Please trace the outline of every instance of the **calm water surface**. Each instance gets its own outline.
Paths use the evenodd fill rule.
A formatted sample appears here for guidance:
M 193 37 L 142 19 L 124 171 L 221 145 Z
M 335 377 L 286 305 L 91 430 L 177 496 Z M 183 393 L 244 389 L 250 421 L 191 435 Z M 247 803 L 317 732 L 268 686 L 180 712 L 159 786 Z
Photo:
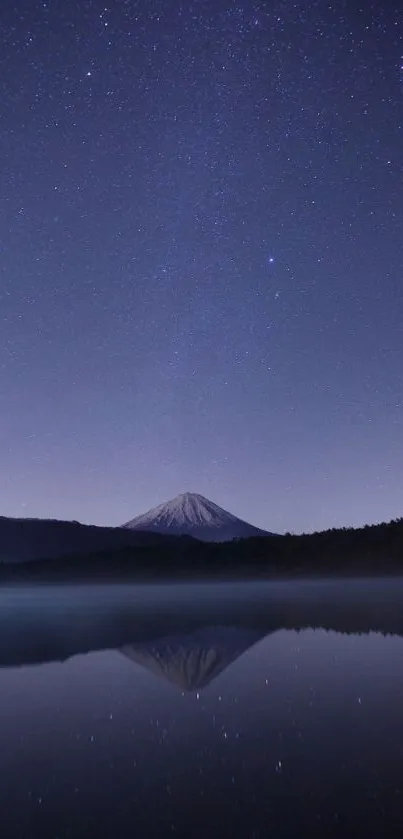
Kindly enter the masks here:
M 403 581 L 352 581 L 214 585 L 3 588 L 0 592 L 0 740 L 1 746 L 0 825 L 3 839 L 64 839 L 68 837 L 223 837 L 370 836 L 401 837 L 403 825 Z

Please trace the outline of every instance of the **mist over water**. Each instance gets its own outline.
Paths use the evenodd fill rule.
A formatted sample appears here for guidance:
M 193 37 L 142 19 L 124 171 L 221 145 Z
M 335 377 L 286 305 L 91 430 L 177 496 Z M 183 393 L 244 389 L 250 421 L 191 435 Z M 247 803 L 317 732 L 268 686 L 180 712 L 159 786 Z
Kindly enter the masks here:
M 401 769 L 403 757 L 403 582 L 390 579 L 213 584 L 7 587 L 0 590 L 0 732 L 4 781 L 0 793 L 0 816 L 10 838 L 100 836 L 180 836 L 293 837 L 307 831 L 316 836 L 400 836 L 403 827 Z

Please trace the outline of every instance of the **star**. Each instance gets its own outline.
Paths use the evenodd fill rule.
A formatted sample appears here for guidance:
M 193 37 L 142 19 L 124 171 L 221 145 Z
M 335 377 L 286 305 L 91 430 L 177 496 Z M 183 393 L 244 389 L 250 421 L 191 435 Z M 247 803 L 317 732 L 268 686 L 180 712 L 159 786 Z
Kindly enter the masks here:
M 10 116 L 2 133 L 2 185 L 0 207 L 7 234 L 1 249 L 0 366 L 7 417 L 2 466 L 10 481 L 0 492 L 0 514 L 80 519 L 93 524 L 118 524 L 125 519 L 121 495 L 140 513 L 157 491 L 162 501 L 179 493 L 178 481 L 199 479 L 207 492 L 214 478 L 214 495 L 266 530 L 298 531 L 399 516 L 396 380 L 403 363 L 399 318 L 399 268 L 403 260 L 400 193 L 393 177 L 403 169 L 402 118 L 403 44 L 399 3 L 382 3 L 378 21 L 364 2 L 358 17 L 347 2 L 341 19 L 335 4 L 295 2 L 232 4 L 225 0 L 204 0 L 202 4 L 65 2 L 61 21 L 57 3 L 42 0 L 38 3 L 3 3 L 7 20 L 0 33 L 4 110 Z M 340 469 L 330 463 L 332 490 L 325 493 L 325 475 L 311 463 L 327 462 L 329 436 L 334 450 L 342 452 L 353 502 L 348 502 Z M 382 468 L 382 495 L 375 493 L 372 474 L 392 461 L 392 469 Z M 376 54 L 376 85 L 368 84 L 371 54 Z M 357 446 L 350 431 L 362 422 L 364 431 Z M 303 502 L 298 491 L 298 475 L 307 475 Z M 276 487 L 275 505 L 250 501 L 265 498 Z M 290 417 L 299 417 L 298 433 L 292 433 Z M 52 45 L 51 73 L 48 69 L 47 39 Z M 382 351 L 377 354 L 370 337 L 376 334 Z M 61 413 L 52 421 L 53 405 Z

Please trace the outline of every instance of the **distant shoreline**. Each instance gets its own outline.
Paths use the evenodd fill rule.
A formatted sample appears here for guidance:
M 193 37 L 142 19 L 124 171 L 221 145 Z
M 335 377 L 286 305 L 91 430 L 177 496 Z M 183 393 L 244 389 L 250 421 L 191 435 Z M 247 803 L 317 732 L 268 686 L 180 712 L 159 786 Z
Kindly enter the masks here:
M 304 569 L 285 572 L 262 571 L 258 574 L 254 569 L 240 568 L 224 574 L 219 568 L 214 573 L 204 574 L 193 571 L 183 572 L 173 571 L 168 574 L 159 574 L 154 571 L 147 574 L 134 569 L 99 566 L 95 565 L 91 569 L 86 565 L 73 568 L 62 567 L 51 561 L 45 563 L 34 562 L 12 565 L 0 565 L 0 588 L 9 584 L 67 585 L 72 584 L 88 585 L 105 584 L 109 585 L 118 584 L 156 585 L 183 584 L 224 584 L 233 582 L 258 583 L 304 581 L 310 582 L 319 581 L 338 581 L 360 579 L 403 578 L 403 568 L 387 567 L 382 569 L 364 568 L 357 569 L 353 568 L 340 571 L 309 571 Z

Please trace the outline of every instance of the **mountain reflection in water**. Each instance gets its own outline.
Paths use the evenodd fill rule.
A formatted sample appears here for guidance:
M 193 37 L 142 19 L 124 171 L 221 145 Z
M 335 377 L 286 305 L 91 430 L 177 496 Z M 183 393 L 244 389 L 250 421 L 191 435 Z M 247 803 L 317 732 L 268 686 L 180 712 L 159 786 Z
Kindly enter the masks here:
M 185 635 L 158 639 L 143 645 L 125 645 L 121 650 L 129 659 L 158 675 L 184 690 L 190 691 L 204 688 L 262 637 L 257 631 L 233 627 L 207 627 Z
M 403 581 L 383 580 L 227 584 L 215 585 L 78 586 L 26 588 L 13 586 L 0 591 L 0 667 L 14 666 L 64 660 L 78 654 L 121 648 L 125 655 L 159 673 L 171 671 L 174 658 L 199 659 L 200 664 L 213 678 L 257 641 L 279 630 L 323 629 L 346 633 L 375 633 L 403 635 Z M 189 688 L 197 688 L 197 678 L 189 675 Z
M 137 835 L 155 839 L 173 836 L 180 839 L 230 836 L 236 839 L 290 839 L 302 835 L 340 838 L 403 836 L 403 584 L 400 580 L 338 581 L 231 585 L 18 587 L 0 589 L 0 735 L 3 771 L 0 792 L 0 817 L 4 839 L 80 839 L 88 836 L 123 839 Z

